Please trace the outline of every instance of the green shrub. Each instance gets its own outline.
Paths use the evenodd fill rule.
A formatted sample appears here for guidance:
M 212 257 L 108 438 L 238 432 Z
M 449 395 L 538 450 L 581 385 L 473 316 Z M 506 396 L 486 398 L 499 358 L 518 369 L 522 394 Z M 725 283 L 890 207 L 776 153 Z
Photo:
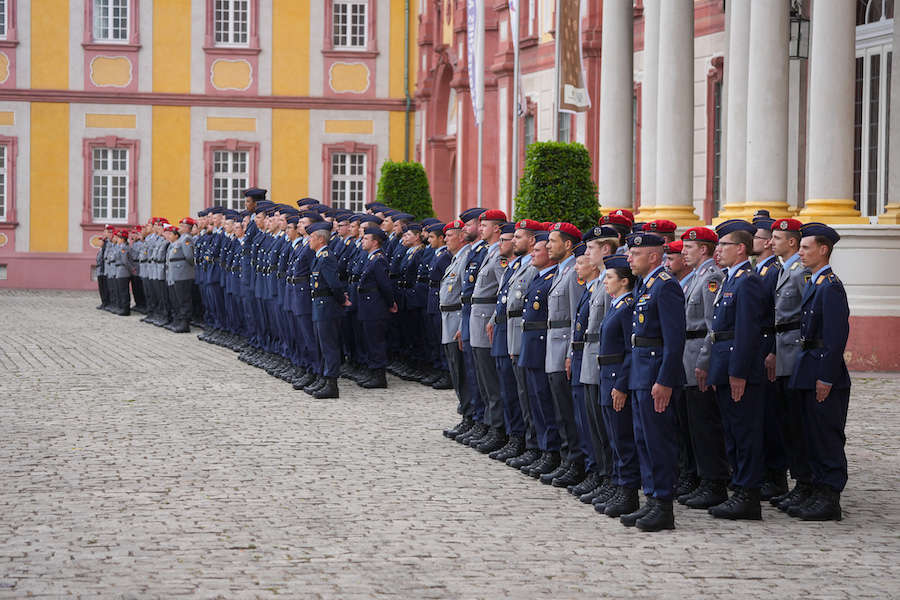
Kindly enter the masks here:
M 393 162 L 389 160 L 383 164 L 377 190 L 377 201 L 399 211 L 411 214 L 418 220 L 434 216 L 428 180 L 424 168 L 420 163 L 412 162 Z
M 544 222 L 568 222 L 583 230 L 595 226 L 600 216 L 596 185 L 591 177 L 591 161 L 588 151 L 583 145 L 575 143 L 538 142 L 530 145 L 527 150 L 524 171 L 516 200 L 515 221 L 526 218 Z

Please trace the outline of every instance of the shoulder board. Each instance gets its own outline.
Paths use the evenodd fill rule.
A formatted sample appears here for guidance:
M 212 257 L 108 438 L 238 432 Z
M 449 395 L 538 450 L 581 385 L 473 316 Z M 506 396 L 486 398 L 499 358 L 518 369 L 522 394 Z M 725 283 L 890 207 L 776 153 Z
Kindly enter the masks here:
M 669 280 L 672 278 L 671 277 L 667 272 L 663 271 L 659 274 L 660 279 L 665 280 Z
M 633 296 L 627 296 L 623 301 L 630 306 L 630 305 L 634 303 L 634 299 Z
M 328 256 L 328 252 L 327 250 L 323 250 L 320 256 L 321 257 L 326 257 Z
M 832 272 L 828 276 L 828 280 L 833 283 L 842 283 L 838 276 Z

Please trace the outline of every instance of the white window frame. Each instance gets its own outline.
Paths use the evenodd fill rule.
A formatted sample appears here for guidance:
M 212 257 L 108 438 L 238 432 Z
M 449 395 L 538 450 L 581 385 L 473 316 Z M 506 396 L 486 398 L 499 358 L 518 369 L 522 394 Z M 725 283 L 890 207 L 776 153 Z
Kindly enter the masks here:
M 0 144 L 0 222 L 7 222 L 7 213 L 9 182 L 8 172 L 9 158 L 9 146 L 6 144 Z
M 369 19 L 368 2 L 364 0 L 334 0 L 332 7 L 332 44 L 334 50 L 364 51 L 368 49 Z M 354 16 L 353 7 L 362 8 L 362 32 L 353 32 L 351 28 L 358 26 L 351 23 Z M 341 16 L 347 20 L 343 23 L 338 22 Z M 345 28 L 343 33 L 339 33 L 340 26 Z
M 331 204 L 332 208 L 344 208 L 357 212 L 362 212 L 367 201 L 366 196 L 367 155 L 363 153 L 336 152 L 331 155 L 331 188 L 330 192 Z M 360 172 L 356 174 L 349 172 L 355 168 L 359 168 Z M 353 198 L 353 194 L 358 194 L 358 198 Z M 358 161 L 359 164 L 353 165 L 354 161 Z
M 0 0 L 0 39 L 4 40 L 7 39 L 8 33 L 8 24 L 9 4 L 10 0 Z
M 228 209 L 243 210 L 245 206 L 243 191 L 249 187 L 251 151 L 245 150 L 214 149 L 212 153 L 212 180 L 211 184 L 212 196 L 212 206 L 223 206 Z M 235 169 L 235 162 L 239 163 L 243 160 L 243 170 Z M 224 192 L 226 194 L 224 198 L 220 195 Z
M 886 154 L 888 139 L 886 124 L 888 105 L 890 101 L 890 92 L 888 84 L 887 55 L 892 52 L 893 19 L 883 19 L 876 22 L 857 27 L 856 58 L 863 58 L 862 122 L 860 164 L 860 211 L 863 216 L 876 216 L 883 212 L 887 200 L 885 196 Z M 873 55 L 880 55 L 879 70 L 877 152 L 876 163 L 877 175 L 874 207 L 870 204 L 869 173 L 871 167 L 868 149 L 871 141 L 870 125 L 872 114 L 871 106 L 872 60 Z
M 249 47 L 251 32 L 251 12 L 252 4 L 251 0 L 213 0 L 213 39 L 216 47 Z M 236 18 L 239 13 L 244 15 L 243 21 Z M 244 31 L 238 31 L 238 26 L 244 24 Z M 225 15 L 225 19 L 220 19 L 220 13 Z M 225 39 L 220 39 L 221 35 Z
M 94 147 L 91 156 L 91 213 L 93 222 L 114 223 L 124 223 L 128 222 L 129 194 L 129 168 L 132 157 L 128 148 Z M 114 205 L 113 188 L 118 188 L 122 195 L 120 199 L 121 206 Z M 113 211 L 122 210 L 122 217 L 113 217 Z M 106 198 L 98 198 L 99 192 L 105 191 Z M 106 160 L 104 169 L 102 163 L 98 168 L 98 161 Z M 115 162 L 120 162 L 121 168 L 115 168 Z
M 94 41 L 106 43 L 127 44 L 130 40 L 131 0 L 88 0 L 93 2 L 93 16 L 92 33 Z M 124 23 L 118 28 L 114 27 L 115 16 L 114 11 L 117 6 L 120 11 L 124 11 Z M 100 35 L 101 25 L 105 20 L 105 24 L 108 34 L 104 37 Z M 101 4 L 107 5 L 107 15 L 103 17 L 101 9 Z M 118 33 L 123 37 L 114 37 Z

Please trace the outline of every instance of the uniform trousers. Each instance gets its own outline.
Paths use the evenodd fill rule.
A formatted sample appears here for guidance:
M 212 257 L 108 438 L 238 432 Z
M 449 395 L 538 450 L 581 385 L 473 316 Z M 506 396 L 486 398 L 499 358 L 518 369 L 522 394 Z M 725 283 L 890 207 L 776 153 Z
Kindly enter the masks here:
M 317 347 L 317 353 L 320 357 L 318 373 L 324 377 L 336 377 L 340 374 L 341 356 L 341 351 L 339 329 L 339 319 L 321 319 L 313 322 Z
M 502 400 L 503 418 L 507 435 L 514 436 L 524 436 L 524 424 L 519 405 L 517 382 L 512 363 L 508 355 L 493 357 L 496 371 L 499 380 L 500 392 Z
M 670 402 L 665 411 L 659 413 L 655 411 L 654 402 L 649 389 L 632 390 L 631 394 L 634 438 L 640 465 L 641 479 L 645 495 L 665 501 L 673 499 L 677 478 L 678 447 L 676 415 L 672 403 L 682 392 L 682 388 L 674 387 L 672 391 Z
M 575 420 L 571 386 L 564 370 L 547 374 L 554 409 L 554 413 L 561 440 L 561 446 L 560 451 L 563 458 L 571 462 L 581 462 L 585 458 L 580 448 Z
M 526 368 L 526 377 L 531 413 L 539 449 L 543 451 L 558 452 L 561 448 L 561 440 L 554 413 L 554 404 L 551 397 L 550 386 L 546 372 L 542 369 Z
M 726 454 L 724 433 L 720 411 L 714 391 L 710 387 L 702 393 L 697 386 L 689 386 L 684 389 L 685 402 L 688 419 L 691 445 L 696 462 L 698 476 L 703 480 L 714 481 L 726 481 L 730 474 L 729 462 Z
M 808 483 L 812 482 L 812 473 L 810 468 L 806 442 L 803 426 L 803 416 L 804 410 L 802 397 L 798 391 L 788 387 L 789 375 L 776 378 L 775 387 L 784 444 L 791 475 L 797 481 Z
M 733 402 L 730 384 L 717 385 L 716 393 L 721 414 L 725 437 L 726 449 L 732 468 L 732 483 L 737 486 L 753 489 L 758 488 L 762 482 L 764 469 L 763 438 L 763 428 L 764 410 L 762 394 L 762 387 L 758 384 L 746 384 L 744 394 L 739 402 Z
M 190 323 L 192 308 L 191 291 L 193 284 L 193 280 L 188 279 L 176 281 L 169 288 L 172 292 L 173 317 L 176 322 L 181 322 Z
M 383 319 L 361 320 L 361 328 L 363 336 L 368 340 L 367 347 L 368 366 L 373 369 L 384 369 L 387 364 L 387 357 L 388 347 L 387 336 L 390 323 L 388 318 Z
M 97 275 L 98 292 L 100 297 L 102 307 L 103 306 L 108 306 L 110 303 L 108 288 L 108 278 L 104 275 Z
M 613 449 L 605 420 L 600 396 L 601 392 L 601 386 L 596 384 L 583 384 L 585 391 L 585 405 L 588 433 L 593 451 L 593 457 L 591 461 L 592 469 L 602 477 L 609 477 L 613 475 Z M 632 427 L 629 416 L 628 427 Z M 631 433 L 631 441 L 633 446 L 633 433 Z
M 490 352 L 490 348 L 472 347 L 472 355 L 475 361 L 475 369 L 479 393 L 484 404 L 483 415 L 483 423 L 493 428 L 503 429 L 505 426 L 503 412 L 503 400 L 501 395 L 500 382 L 495 362 Z
M 519 409 L 523 423 L 525 442 L 526 449 L 538 449 L 538 445 L 531 410 L 529 398 L 526 372 L 526 368 L 518 366 L 518 355 L 511 355 L 511 362 L 516 381 L 517 392 L 517 396 L 519 404 Z
M 676 402 L 673 402 L 673 407 L 675 411 L 677 427 L 678 445 L 678 468 L 680 477 L 693 476 L 697 476 L 697 471 L 696 460 L 691 441 L 690 422 L 688 415 L 687 394 L 681 394 Z
M 479 422 L 483 422 L 485 410 L 485 406 L 482 398 L 480 394 L 480 389 L 477 377 L 477 373 L 476 360 L 471 346 L 468 340 L 463 340 L 463 362 L 466 373 L 466 383 L 468 387 L 468 398 L 473 410 L 472 417 Z
M 777 392 L 776 382 L 772 382 L 767 379 L 762 386 L 764 397 L 764 441 L 765 469 L 770 472 L 784 474 L 788 467 L 788 459 L 782 432 L 783 410 Z
M 842 492 L 847 482 L 847 461 L 844 448 L 846 440 L 845 429 L 850 393 L 850 387 L 842 389 L 832 389 L 823 402 L 817 402 L 815 390 L 798 390 L 803 408 L 803 426 L 814 484 L 825 485 L 835 491 Z
M 474 409 L 470 400 L 469 393 L 469 385 L 467 379 L 467 374 L 465 369 L 463 352 L 459 349 L 458 341 L 452 341 L 443 345 L 444 353 L 445 354 L 452 386 L 458 398 L 458 405 L 457 412 L 466 418 L 474 419 Z
M 585 386 L 580 383 L 578 375 L 581 371 L 582 365 L 582 351 L 573 351 L 570 372 L 572 376 L 570 380 L 574 417 L 580 453 L 585 463 L 585 469 L 589 471 L 594 469 L 594 451 L 589 430 L 586 403 L 586 393 Z
M 641 468 L 634 436 L 634 420 L 633 409 L 634 401 L 629 393 L 622 410 L 614 411 L 611 400 L 600 406 L 604 429 L 610 448 L 610 454 L 612 458 L 612 465 L 609 474 L 614 484 L 636 490 L 641 485 Z M 613 387 L 613 381 L 603 383 L 599 386 L 592 386 L 610 393 Z
M 126 277 L 119 277 L 115 279 L 117 308 L 126 311 L 130 311 L 131 298 L 129 288 L 130 278 Z
M 130 276 L 130 282 L 132 295 L 134 299 L 135 306 L 143 308 L 146 306 L 146 299 L 141 278 L 137 276 Z

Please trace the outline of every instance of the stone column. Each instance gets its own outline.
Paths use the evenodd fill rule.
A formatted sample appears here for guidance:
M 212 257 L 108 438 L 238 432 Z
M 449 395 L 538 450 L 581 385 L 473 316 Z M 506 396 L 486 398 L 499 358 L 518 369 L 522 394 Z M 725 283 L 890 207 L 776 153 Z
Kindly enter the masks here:
M 659 41 L 656 173 L 656 203 L 653 213 L 655 218 L 671 219 L 683 227 L 703 224 L 694 211 L 693 188 L 694 85 L 693 79 L 694 61 L 694 43 L 693 30 L 694 8 L 693 0 L 666 0 L 660 3 Z
M 792 214 L 787 203 L 788 168 L 789 94 L 789 0 L 753 0 L 750 25 L 748 94 L 747 99 L 747 134 L 746 193 L 747 213 L 766 208 L 773 218 L 787 217 Z
M 724 76 L 726 88 L 725 109 L 725 121 L 724 186 L 723 203 L 716 221 L 746 217 L 747 171 L 747 115 L 749 64 L 749 54 L 751 19 L 751 2 L 747 0 L 736 0 L 726 3 L 727 18 L 728 44 L 724 64 Z
M 600 83 L 598 187 L 601 210 L 605 212 L 615 208 L 632 208 L 633 107 L 633 9 L 630 3 L 619 0 L 603 0 L 602 50 Z
M 637 218 L 644 221 L 655 220 L 654 211 L 656 203 L 656 174 L 658 83 L 659 63 L 659 0 L 644 0 L 644 34 L 643 73 L 641 87 L 641 154 L 640 177 L 641 204 Z
M 854 207 L 853 192 L 854 112 L 855 86 L 855 2 L 817 1 L 812 5 L 808 118 L 809 125 L 808 146 L 808 178 L 806 207 L 799 213 L 800 220 L 833 223 L 868 223 Z
M 885 212 L 878 217 L 879 224 L 900 224 L 900 63 L 895 55 L 892 60 L 891 70 L 890 115 L 888 138 L 888 197 L 886 201 Z M 893 33 L 893 48 L 900 50 L 900 23 L 895 22 Z

